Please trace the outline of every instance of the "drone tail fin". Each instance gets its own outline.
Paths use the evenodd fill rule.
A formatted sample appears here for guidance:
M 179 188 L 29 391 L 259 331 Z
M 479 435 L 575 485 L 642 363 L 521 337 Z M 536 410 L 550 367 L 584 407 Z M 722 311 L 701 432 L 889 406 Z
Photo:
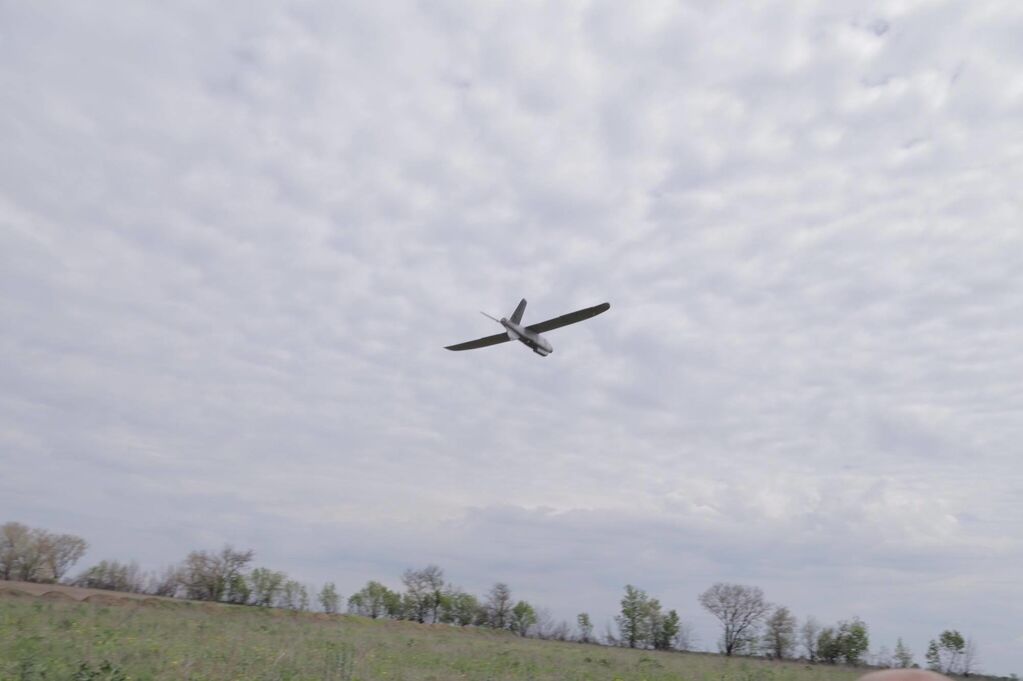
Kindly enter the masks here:
M 510 317 L 510 321 L 516 324 L 520 324 L 523 316 L 524 311 L 526 307 L 527 303 L 526 299 L 521 299 L 521 300 Z

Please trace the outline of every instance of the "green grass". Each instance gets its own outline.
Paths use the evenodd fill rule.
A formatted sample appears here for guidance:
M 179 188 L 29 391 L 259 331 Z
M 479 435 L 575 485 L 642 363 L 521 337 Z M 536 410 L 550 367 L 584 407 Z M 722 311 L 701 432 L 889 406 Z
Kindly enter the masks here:
M 854 669 L 726 658 L 714 655 L 643 651 L 524 639 L 503 632 L 365 619 L 360 617 L 314 615 L 244 607 L 189 603 L 104 605 L 39 598 L 0 598 L 0 680 L 138 681 L 147 680 L 367 680 L 444 681 L 462 679 L 478 680 L 657 681 L 852 681 L 862 672 Z

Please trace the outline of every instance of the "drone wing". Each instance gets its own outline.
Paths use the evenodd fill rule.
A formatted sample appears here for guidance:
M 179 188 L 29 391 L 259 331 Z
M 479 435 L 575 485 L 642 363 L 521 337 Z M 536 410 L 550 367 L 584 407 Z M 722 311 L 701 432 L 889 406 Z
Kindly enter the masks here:
M 542 333 L 568 325 L 588 319 L 601 313 L 606 311 L 610 308 L 610 304 L 606 302 L 595 306 L 583 309 L 563 315 L 525 327 L 530 331 L 537 333 Z
M 446 346 L 446 350 L 459 351 L 485 347 L 509 341 L 511 339 L 505 331 L 501 333 L 450 346 Z

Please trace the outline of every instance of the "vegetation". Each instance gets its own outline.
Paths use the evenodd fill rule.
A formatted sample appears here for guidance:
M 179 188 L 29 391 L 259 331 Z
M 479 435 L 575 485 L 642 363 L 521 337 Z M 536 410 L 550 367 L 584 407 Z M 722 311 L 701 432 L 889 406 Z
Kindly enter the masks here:
M 785 606 L 778 606 L 767 620 L 763 640 L 764 651 L 767 656 L 774 659 L 792 659 L 795 645 L 795 633 L 797 621 Z
M 939 636 L 937 640 L 930 641 L 926 655 L 927 664 L 929 669 L 947 674 L 958 674 L 967 676 L 976 671 L 977 663 L 976 647 L 971 639 L 964 638 L 958 630 L 944 630 Z
M 893 666 L 897 668 L 910 668 L 914 665 L 912 652 L 904 643 L 902 638 L 898 638 L 894 654 L 894 662 Z
M 820 633 L 817 644 L 817 653 L 820 660 L 833 664 L 841 661 L 849 665 L 857 665 L 862 663 L 864 655 L 869 648 L 869 637 L 866 625 L 858 617 L 851 620 L 841 622 L 835 627 L 826 627 Z
M 276 609 L 150 599 L 137 605 L 97 604 L 39 598 L 0 598 L 0 680 L 83 679 L 162 681 L 166 679 L 337 680 L 398 679 L 409 681 L 452 679 L 481 680 L 584 680 L 656 681 L 683 678 L 692 681 L 853 681 L 861 672 L 841 667 L 806 667 L 800 664 L 733 659 L 715 655 L 670 653 L 526 639 L 507 631 L 420 624 L 409 621 L 374 620 L 357 616 L 304 613 Z
M 618 614 L 604 636 L 596 635 L 589 614 L 580 612 L 574 624 L 554 620 L 547 610 L 514 596 L 509 585 L 498 581 L 481 599 L 446 581 L 444 571 L 437 565 L 405 570 L 401 577 L 402 590 L 394 590 L 373 579 L 345 600 L 331 581 L 316 590 L 268 567 L 251 567 L 255 552 L 224 546 L 220 551 L 193 550 L 180 563 L 152 573 L 143 572 L 137 564 L 104 559 L 74 577 L 67 577 L 68 570 L 84 553 L 88 544 L 74 535 L 52 533 L 10 522 L 0 526 L 0 578 L 69 585 L 203 602 L 251 607 L 232 610 L 236 622 L 247 617 L 298 616 L 316 608 L 322 620 L 294 620 L 321 623 L 307 631 L 323 632 L 324 622 L 333 622 L 332 642 L 338 637 L 337 627 L 345 623 L 344 632 L 364 630 L 373 620 L 385 620 L 379 626 L 410 625 L 409 636 L 445 636 L 465 627 L 474 640 L 502 640 L 506 646 L 516 638 L 532 638 L 652 651 L 692 651 L 695 639 L 690 624 L 674 609 L 664 610 L 660 602 L 635 585 L 626 585 Z M 826 627 L 810 616 L 801 623 L 785 606 L 769 603 L 759 587 L 717 582 L 699 596 L 699 603 L 719 620 L 721 627 L 718 649 L 726 656 L 762 656 L 776 661 L 803 660 L 813 663 L 914 667 L 912 654 L 900 638 L 893 654 L 886 646 L 871 656 L 868 626 L 857 617 Z M 978 671 L 977 647 L 955 630 L 946 630 L 927 647 L 926 662 L 930 669 L 967 676 Z M 69 661 L 74 679 L 117 679 L 122 661 L 94 656 L 91 645 L 85 658 Z M 319 646 L 348 665 L 355 657 L 337 652 L 325 639 Z M 201 604 L 172 600 L 160 602 L 194 609 L 177 613 L 211 613 L 215 611 L 193 610 Z M 361 617 L 338 618 L 344 604 L 349 614 Z M 347 646 L 359 644 L 343 636 Z M 494 634 L 513 638 L 490 639 Z M 600 678 L 585 673 L 579 678 Z

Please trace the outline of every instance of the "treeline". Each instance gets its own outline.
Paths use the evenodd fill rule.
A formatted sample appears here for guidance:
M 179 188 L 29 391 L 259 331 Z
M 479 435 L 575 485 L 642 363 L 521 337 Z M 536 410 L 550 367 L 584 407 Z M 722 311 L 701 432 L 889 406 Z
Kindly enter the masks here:
M 332 582 L 314 590 L 283 573 L 266 567 L 253 567 L 254 552 L 226 546 L 218 551 L 192 551 L 179 563 L 155 572 L 143 572 L 136 563 L 104 560 L 69 578 L 67 570 L 85 554 L 88 544 L 77 536 L 47 532 L 11 522 L 0 526 L 0 579 L 60 583 L 90 588 L 300 611 L 315 609 L 332 615 L 342 611 L 366 617 L 508 630 L 521 636 L 645 649 L 693 651 L 697 637 L 675 609 L 665 609 L 659 601 L 634 585 L 626 585 L 618 613 L 602 635 L 596 635 L 589 613 L 579 613 L 573 624 L 553 619 L 548 610 L 514 597 L 509 586 L 499 581 L 480 597 L 447 582 L 442 569 L 435 565 L 406 570 L 401 576 L 402 590 L 394 590 L 374 579 L 344 600 Z M 825 627 L 812 616 L 801 622 L 785 607 L 767 602 L 760 587 L 718 582 L 698 596 L 698 603 L 718 620 L 721 630 L 716 646 L 722 654 L 766 657 L 770 659 L 900 668 L 918 667 L 909 648 L 899 638 L 893 652 L 884 647 L 871 656 L 868 625 L 856 616 Z M 978 671 L 977 645 L 954 630 L 946 630 L 930 643 L 925 658 L 928 669 L 967 676 Z
M 717 649 L 727 656 L 738 654 L 781 660 L 804 660 L 812 663 L 864 665 L 886 668 L 919 668 L 911 651 L 899 637 L 893 651 L 883 645 L 874 655 L 869 654 L 870 640 L 868 625 L 856 616 L 825 627 L 811 615 L 801 624 L 787 607 L 767 602 L 760 588 L 746 585 L 717 583 L 698 596 L 700 604 L 718 620 L 722 628 Z M 977 647 L 973 639 L 965 639 L 957 630 L 944 630 L 936 640 L 931 640 L 925 657 L 927 669 L 947 674 L 969 676 L 979 671 Z M 659 606 L 655 599 L 647 599 L 645 593 L 627 585 L 622 604 L 622 614 L 618 618 L 620 631 L 633 632 L 634 626 L 622 626 L 630 621 L 627 613 L 638 611 L 656 613 Z M 648 634 L 642 640 L 646 647 L 658 648 L 655 635 Z M 650 616 L 647 632 L 657 632 L 656 616 Z

